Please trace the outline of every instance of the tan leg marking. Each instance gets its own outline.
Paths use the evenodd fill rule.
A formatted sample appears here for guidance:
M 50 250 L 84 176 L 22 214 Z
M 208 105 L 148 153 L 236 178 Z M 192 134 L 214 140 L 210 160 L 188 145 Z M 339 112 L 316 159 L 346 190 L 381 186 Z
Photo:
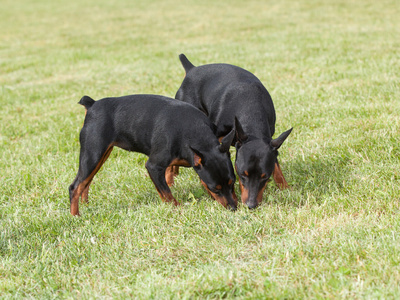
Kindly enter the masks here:
M 173 202 L 174 205 L 177 206 L 181 205 L 173 196 L 171 192 L 163 191 L 165 192 L 158 191 L 158 188 L 157 190 L 159 194 L 159 195 L 163 202 Z
M 83 182 L 78 185 L 73 194 L 70 207 L 70 211 L 72 215 L 78 215 L 79 217 L 79 198 L 81 195 L 83 201 L 87 200 L 89 187 L 92 180 L 95 175 L 104 163 L 108 158 L 113 148 L 114 144 L 111 144 L 107 149 L 101 158 L 99 162 L 95 168 L 92 172 Z
M 172 186 L 174 183 L 174 179 L 179 173 L 179 166 L 190 167 L 190 163 L 183 159 L 174 159 L 166 170 L 165 174 L 165 178 L 168 185 L 168 186 Z

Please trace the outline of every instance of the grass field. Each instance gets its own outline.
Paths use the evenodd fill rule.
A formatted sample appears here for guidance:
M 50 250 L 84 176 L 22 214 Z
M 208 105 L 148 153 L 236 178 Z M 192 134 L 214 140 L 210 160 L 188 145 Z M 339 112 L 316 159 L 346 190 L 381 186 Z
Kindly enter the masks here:
M 0 298 L 74 298 L 205 299 L 226 298 L 253 299 L 277 298 L 394 299 L 400 297 L 400 220 L 399 216 L 400 180 L 400 6 L 397 0 L 211 1 L 127 1 L 97 1 L 2 0 L 0 14 Z M 252 212 L 241 205 L 236 213 L 228 212 L 206 194 L 193 170 L 183 169 L 172 192 L 184 205 L 178 208 L 162 203 L 145 169 L 146 156 L 115 149 L 92 184 L 89 205 L 81 205 L 81 218 L 70 217 L 67 188 L 74 178 L 78 167 L 79 133 L 84 117 L 84 109 L 75 103 L 85 94 L 97 99 L 136 93 L 150 93 L 174 96 L 185 74 L 177 57 L 183 51 L 195 65 L 217 62 L 225 62 L 241 66 L 256 74 L 271 93 L 277 113 L 277 135 L 293 126 L 294 130 L 280 150 L 280 162 L 291 189 L 280 192 L 272 181 L 266 189 L 262 206 Z

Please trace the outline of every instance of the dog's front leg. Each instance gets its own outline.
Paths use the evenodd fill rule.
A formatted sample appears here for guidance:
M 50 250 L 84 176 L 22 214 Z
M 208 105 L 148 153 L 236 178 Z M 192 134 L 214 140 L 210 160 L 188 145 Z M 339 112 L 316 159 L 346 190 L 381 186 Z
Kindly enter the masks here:
M 165 178 L 165 174 L 167 167 L 163 167 L 157 164 L 151 162 L 150 158 L 146 163 L 146 169 L 147 169 L 151 179 L 153 182 L 162 200 L 166 202 L 173 202 L 176 206 L 181 204 L 173 197 L 173 196 Z

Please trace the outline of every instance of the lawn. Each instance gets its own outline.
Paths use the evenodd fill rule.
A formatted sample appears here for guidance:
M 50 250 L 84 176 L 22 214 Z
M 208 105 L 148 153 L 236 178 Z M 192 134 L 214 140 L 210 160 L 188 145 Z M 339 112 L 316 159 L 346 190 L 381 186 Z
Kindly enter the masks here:
M 223 298 L 256 299 L 275 298 L 394 299 L 400 297 L 400 220 L 399 216 L 400 180 L 400 6 L 397 0 L 373 0 L 194 1 L 161 0 L 147 1 L 97 1 L 2 0 L 0 17 L 0 299 L 37 298 L 122 298 L 154 299 Z M 183 169 L 171 191 L 183 205 L 178 207 L 162 203 L 145 169 L 146 156 L 115 149 L 93 181 L 89 204 L 80 206 L 81 217 L 72 217 L 69 212 L 68 188 L 78 171 L 79 133 L 84 117 L 84 109 L 77 103 L 84 94 L 95 99 L 137 93 L 161 94 L 173 98 L 185 74 L 177 56 L 183 52 L 196 65 L 218 62 L 236 64 L 256 74 L 271 93 L 277 113 L 277 135 L 292 127 L 293 131 L 280 150 L 280 163 L 291 189 L 280 191 L 272 181 L 266 188 L 262 206 L 252 211 L 240 205 L 237 212 L 229 212 L 209 197 L 192 169 Z

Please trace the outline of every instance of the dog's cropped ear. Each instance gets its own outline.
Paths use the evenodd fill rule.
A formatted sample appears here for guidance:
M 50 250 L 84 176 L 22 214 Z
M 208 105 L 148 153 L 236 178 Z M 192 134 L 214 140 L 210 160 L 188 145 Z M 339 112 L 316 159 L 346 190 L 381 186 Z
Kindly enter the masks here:
M 248 138 L 249 137 L 245 134 L 243 129 L 239 121 L 235 115 L 235 125 L 236 141 L 236 148 L 239 148 Z
M 283 143 L 289 135 L 293 129 L 293 128 L 290 129 L 281 134 L 278 138 L 274 139 L 270 142 L 270 144 L 273 150 L 278 150 L 279 148 Z
M 204 156 L 197 150 L 191 147 L 190 148 L 192 151 L 194 156 L 193 157 L 194 167 L 201 167 L 204 163 Z
M 234 128 L 223 138 L 219 147 L 220 152 L 224 153 L 228 152 L 231 145 L 235 136 L 235 128 Z
M 195 67 L 187 58 L 183 53 L 179 55 L 179 58 L 181 62 L 183 67 L 184 67 L 186 74 L 193 68 Z

